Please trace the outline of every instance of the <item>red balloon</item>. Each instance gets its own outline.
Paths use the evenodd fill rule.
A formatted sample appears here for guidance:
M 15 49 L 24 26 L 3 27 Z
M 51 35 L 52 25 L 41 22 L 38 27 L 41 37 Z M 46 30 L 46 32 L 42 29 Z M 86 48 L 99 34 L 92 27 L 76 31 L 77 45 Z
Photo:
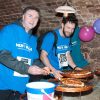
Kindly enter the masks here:
M 95 34 L 94 30 L 92 26 L 83 26 L 80 30 L 79 37 L 82 41 L 87 42 L 92 41 L 90 40 L 94 40 L 93 39 L 95 35 Z

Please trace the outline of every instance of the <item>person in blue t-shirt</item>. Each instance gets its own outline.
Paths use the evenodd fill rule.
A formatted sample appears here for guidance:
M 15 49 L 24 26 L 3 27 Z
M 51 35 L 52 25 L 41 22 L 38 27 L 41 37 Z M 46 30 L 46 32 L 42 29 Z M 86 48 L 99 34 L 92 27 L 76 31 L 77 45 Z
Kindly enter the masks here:
M 49 74 L 49 68 L 44 66 L 41 62 L 36 62 L 35 60 L 39 58 L 39 56 L 37 50 L 37 38 L 31 34 L 31 29 L 33 29 L 37 24 L 39 20 L 39 13 L 38 9 L 32 6 L 31 6 L 29 7 L 28 7 L 23 10 L 23 14 L 21 20 L 19 20 L 10 24 L 5 26 L 0 32 L 0 98 L 3 100 L 19 100 L 21 94 L 25 93 L 26 85 L 27 84 L 29 80 L 29 75 L 27 74 L 38 75 L 45 75 Z
M 41 48 L 41 53 L 40 58 L 45 65 L 46 66 L 48 66 L 51 70 L 51 71 L 55 78 L 60 78 L 62 77 L 61 72 L 62 69 L 67 66 L 70 65 L 73 69 L 78 70 L 82 70 L 81 68 L 77 67 L 78 66 L 74 63 L 70 54 L 71 49 L 70 38 L 70 37 L 73 33 L 76 26 L 77 28 L 78 21 L 75 15 L 76 14 L 71 14 L 73 13 L 69 14 L 68 15 L 67 17 L 63 17 L 61 25 L 61 28 L 56 29 L 55 31 L 57 35 L 58 38 L 57 41 L 56 47 L 53 47 L 54 41 L 55 41 L 54 39 L 54 35 L 51 33 L 48 34 L 44 37 L 43 42 Z
M 88 62 L 84 57 L 81 51 L 81 42 L 79 36 L 80 28 L 78 27 L 76 27 L 74 32 L 70 39 L 71 39 L 71 53 L 70 51 L 71 55 L 71 56 L 75 64 L 81 68 L 82 68 L 86 67 L 89 63 Z M 66 68 L 69 70 L 72 68 L 70 66 Z

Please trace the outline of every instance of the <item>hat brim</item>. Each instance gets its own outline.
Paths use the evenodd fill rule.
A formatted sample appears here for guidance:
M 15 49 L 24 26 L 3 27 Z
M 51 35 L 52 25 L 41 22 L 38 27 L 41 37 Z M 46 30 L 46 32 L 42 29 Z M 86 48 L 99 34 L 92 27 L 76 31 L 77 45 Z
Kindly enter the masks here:
M 64 13 L 62 14 L 67 13 L 76 13 L 76 11 L 73 7 L 69 6 L 61 6 L 57 8 L 54 10 L 58 13 Z

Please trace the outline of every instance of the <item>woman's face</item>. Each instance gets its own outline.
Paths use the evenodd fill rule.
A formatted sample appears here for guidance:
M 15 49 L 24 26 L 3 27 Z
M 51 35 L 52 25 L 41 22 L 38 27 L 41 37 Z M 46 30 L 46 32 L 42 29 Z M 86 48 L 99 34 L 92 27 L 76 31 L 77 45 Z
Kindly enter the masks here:
M 26 30 L 28 30 L 28 31 L 32 29 L 37 25 L 39 18 L 39 13 L 37 11 L 33 10 L 27 10 L 29 11 L 25 11 L 27 12 L 23 14 L 22 19 L 22 23 Z

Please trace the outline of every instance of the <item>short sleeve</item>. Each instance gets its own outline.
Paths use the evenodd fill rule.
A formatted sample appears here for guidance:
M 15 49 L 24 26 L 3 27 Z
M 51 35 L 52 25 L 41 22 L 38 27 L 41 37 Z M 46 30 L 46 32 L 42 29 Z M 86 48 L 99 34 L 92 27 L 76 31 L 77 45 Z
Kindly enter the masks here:
M 47 33 L 43 40 L 41 47 L 41 50 L 44 50 L 48 53 L 52 50 L 54 42 L 54 35 L 50 32 L 48 33 Z

